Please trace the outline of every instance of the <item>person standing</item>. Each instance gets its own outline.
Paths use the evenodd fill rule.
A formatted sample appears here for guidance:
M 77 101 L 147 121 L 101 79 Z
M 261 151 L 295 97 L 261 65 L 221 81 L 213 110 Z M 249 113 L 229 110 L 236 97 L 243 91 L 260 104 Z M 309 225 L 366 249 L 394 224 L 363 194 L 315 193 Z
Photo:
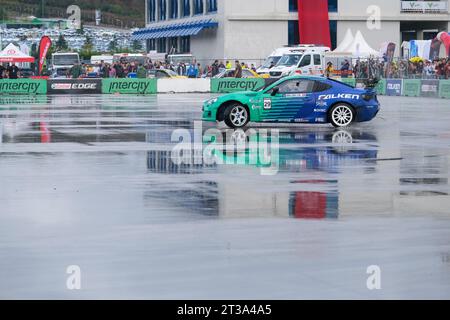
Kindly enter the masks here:
M 0 64 L 0 79 L 3 79 L 4 77 L 5 70 L 6 70 L 2 64 Z
M 236 67 L 235 73 L 234 77 L 237 78 L 242 78 L 242 66 L 238 60 L 235 61 Z
M 8 71 L 8 75 L 9 79 L 18 79 L 19 75 L 19 68 L 14 64 L 16 63 L 13 63 L 9 66 Z
M 144 79 L 142 78 L 147 78 L 147 69 L 141 64 L 140 64 L 137 70 L 137 78 Z
M 219 74 L 219 64 L 218 60 L 215 60 L 215 61 L 212 66 L 212 77 L 217 76 L 215 75 Z
M 74 79 L 77 79 L 81 77 L 82 73 L 82 66 L 81 68 L 80 64 L 76 63 L 69 71 L 70 77 Z

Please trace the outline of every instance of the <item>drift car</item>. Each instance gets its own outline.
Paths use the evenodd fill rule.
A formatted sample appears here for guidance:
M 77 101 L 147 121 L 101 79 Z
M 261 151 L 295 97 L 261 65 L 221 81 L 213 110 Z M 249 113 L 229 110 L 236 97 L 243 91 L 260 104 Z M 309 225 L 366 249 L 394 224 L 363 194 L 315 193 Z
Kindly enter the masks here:
M 309 76 L 291 76 L 282 79 L 257 92 L 239 92 L 225 95 L 206 101 L 203 106 L 203 121 L 216 122 L 224 122 L 229 128 L 243 128 L 250 122 L 271 123 L 330 123 L 336 127 L 345 127 L 355 122 L 362 122 L 369 121 L 375 118 L 379 111 L 380 107 L 375 91 L 371 88 L 365 89 L 356 89 L 351 86 L 331 79 Z

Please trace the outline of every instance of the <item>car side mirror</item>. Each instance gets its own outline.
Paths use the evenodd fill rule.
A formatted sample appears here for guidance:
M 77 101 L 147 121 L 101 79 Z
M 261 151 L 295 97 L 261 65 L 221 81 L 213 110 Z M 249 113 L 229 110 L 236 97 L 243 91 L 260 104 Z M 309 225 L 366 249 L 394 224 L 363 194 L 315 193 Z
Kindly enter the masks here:
M 276 86 L 276 87 L 273 88 L 271 94 L 273 96 L 277 95 L 279 93 L 280 89 L 280 88 Z

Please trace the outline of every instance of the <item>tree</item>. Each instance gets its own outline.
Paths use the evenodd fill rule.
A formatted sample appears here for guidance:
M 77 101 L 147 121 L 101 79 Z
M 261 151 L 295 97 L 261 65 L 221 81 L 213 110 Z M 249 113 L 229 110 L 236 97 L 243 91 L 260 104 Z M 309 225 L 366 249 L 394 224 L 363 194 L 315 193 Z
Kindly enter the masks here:
M 6 9 L 4 7 L 0 7 L 0 21 L 7 21 L 9 17 L 8 18 L 8 13 Z
M 63 35 L 61 34 L 60 34 L 58 39 L 55 45 L 58 51 L 61 50 L 67 50 L 68 48 L 68 44 Z
M 117 52 L 116 51 L 118 47 L 118 43 L 116 35 L 114 35 L 112 40 L 109 44 L 108 49 L 111 53 Z
M 86 52 L 90 52 L 93 51 L 93 46 L 94 48 L 93 42 L 90 36 L 86 35 L 85 42 L 83 46 L 82 45 L 82 50 Z
M 138 52 L 136 51 L 141 51 L 143 48 L 142 42 L 137 40 L 134 40 L 132 44 L 132 47 L 133 51 Z

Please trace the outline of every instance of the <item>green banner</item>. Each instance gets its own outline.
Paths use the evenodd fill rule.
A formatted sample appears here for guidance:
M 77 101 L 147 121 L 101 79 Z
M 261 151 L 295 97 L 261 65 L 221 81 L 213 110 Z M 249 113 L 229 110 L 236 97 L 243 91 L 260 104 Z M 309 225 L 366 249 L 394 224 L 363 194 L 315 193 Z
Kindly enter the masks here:
M 102 79 L 102 94 L 112 94 L 116 93 L 125 94 L 153 94 L 157 93 L 157 79 L 124 79 L 109 78 L 105 79 Z
M 211 93 L 229 93 L 241 91 L 256 91 L 261 88 L 265 86 L 265 80 L 261 78 L 248 78 L 244 79 L 226 78 L 221 79 L 211 79 Z
M 356 87 L 356 79 L 354 78 L 341 78 L 340 81 L 341 82 L 351 86 Z
M 0 79 L 0 94 L 19 94 L 26 95 L 47 94 L 47 80 L 19 79 Z
M 385 95 L 386 93 L 386 79 L 381 79 L 378 83 L 375 89 L 377 93 L 377 94 L 381 95 Z
M 406 96 L 415 97 L 419 97 L 421 93 L 421 80 L 415 79 L 406 79 L 404 80 L 403 81 L 403 95 Z
M 439 90 L 439 97 L 442 98 L 446 98 L 450 99 L 450 80 L 442 80 L 440 81 Z

